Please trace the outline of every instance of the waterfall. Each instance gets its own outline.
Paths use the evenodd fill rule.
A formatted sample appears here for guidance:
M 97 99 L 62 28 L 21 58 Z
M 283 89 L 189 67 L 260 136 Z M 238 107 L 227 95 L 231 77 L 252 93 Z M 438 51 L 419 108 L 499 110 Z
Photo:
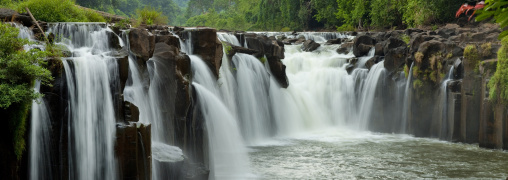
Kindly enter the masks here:
M 118 79 L 118 69 L 114 58 L 107 56 L 107 53 L 111 51 L 108 39 L 108 32 L 112 32 L 109 28 L 105 28 L 103 24 L 77 24 L 67 23 L 65 24 L 52 24 L 48 32 L 54 33 L 58 37 L 64 37 L 69 39 L 62 39 L 59 43 L 66 46 L 72 53 L 74 57 L 66 59 L 63 62 L 68 82 L 69 96 L 70 100 L 69 131 L 69 175 L 71 179 L 117 179 L 116 161 L 113 150 L 115 135 L 115 123 L 116 119 L 113 104 L 110 85 L 115 83 Z
M 439 104 L 435 107 L 440 107 L 439 110 L 439 119 L 441 119 L 439 128 L 440 126 L 441 128 L 439 134 L 439 138 L 442 139 L 447 140 L 451 140 L 452 135 L 453 131 L 449 132 L 449 128 L 453 128 L 453 113 L 449 113 L 450 105 L 455 103 L 449 103 L 448 100 L 448 91 L 447 87 L 449 81 L 453 80 L 453 73 L 454 67 L 452 66 L 443 80 L 440 87 L 439 101 L 438 102 Z
M 45 103 L 43 97 L 33 101 L 31 111 L 30 143 L 29 156 L 29 164 L 30 174 L 29 178 L 32 180 L 53 179 L 52 171 L 51 154 L 50 150 L 52 145 L 50 136 L 51 130 L 51 126 L 50 117 Z M 34 90 L 39 93 L 40 84 L 37 80 Z
M 413 71 L 414 62 L 413 62 L 408 73 L 408 77 L 407 79 L 405 91 L 404 95 L 403 106 L 402 115 L 401 132 L 404 133 L 408 133 L 407 130 L 409 119 L 408 114 L 411 109 L 410 107 L 411 105 L 411 101 L 412 95 L 411 97 L 412 81 Z
M 224 42 L 228 42 L 236 46 L 242 46 L 239 41 L 234 35 L 227 33 L 217 33 L 217 35 L 220 41 Z
M 241 136 L 236 121 L 227 108 L 216 95 L 203 86 L 195 82 L 194 81 L 193 86 L 196 90 L 198 97 L 201 110 L 205 118 L 208 136 L 210 159 L 210 175 L 209 179 L 240 179 L 248 177 L 250 173 L 247 152 L 242 142 Z
M 273 127 L 270 121 L 271 117 L 269 98 L 269 90 L 270 80 L 266 69 L 262 63 L 256 58 L 250 55 L 238 53 L 234 55 L 233 62 L 236 67 L 237 68 L 232 70 L 236 72 L 238 112 L 242 131 L 248 144 L 253 144 L 257 141 L 265 139 L 271 134 L 271 128 Z
M 370 122 L 373 110 L 373 105 L 376 100 L 377 99 L 381 98 L 376 96 L 376 91 L 380 77 L 384 75 L 385 71 L 384 66 L 384 62 L 382 61 L 372 67 L 365 81 L 364 87 L 362 91 L 362 97 L 360 101 L 360 109 L 359 114 L 360 118 L 357 125 L 359 129 L 366 130 Z
M 191 60 L 194 77 L 193 86 L 198 94 L 198 103 L 206 123 L 209 144 L 210 164 L 210 179 L 237 179 L 245 176 L 250 173 L 249 166 L 249 162 L 239 129 L 236 118 L 232 115 L 230 111 L 223 102 L 216 82 L 212 73 L 203 61 L 199 57 L 191 55 Z

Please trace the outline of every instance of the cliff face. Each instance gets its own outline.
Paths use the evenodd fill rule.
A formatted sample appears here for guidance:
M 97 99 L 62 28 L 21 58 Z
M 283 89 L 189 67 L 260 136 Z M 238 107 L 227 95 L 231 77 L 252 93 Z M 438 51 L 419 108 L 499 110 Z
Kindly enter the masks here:
M 376 48 L 375 56 L 379 56 L 384 59 L 384 67 L 391 74 L 385 85 L 387 89 L 394 89 L 395 83 L 391 82 L 403 71 L 413 79 L 409 88 L 411 98 L 409 103 L 405 104 L 407 111 L 407 120 L 406 133 L 413 134 L 418 137 L 432 137 L 455 142 L 474 143 L 479 143 L 481 147 L 501 149 L 506 147 L 506 125 L 508 121 L 506 117 L 506 106 L 491 102 L 488 97 L 488 81 L 495 71 L 497 62 L 497 52 L 500 47 L 500 42 L 497 38 L 500 32 L 498 26 L 493 24 L 482 24 L 476 27 L 465 28 L 450 24 L 434 31 L 428 31 L 417 29 L 408 29 L 404 31 L 376 32 L 359 33 L 354 42 L 342 44 L 340 51 L 350 46 L 357 56 L 363 56 L 372 47 Z M 393 132 L 390 128 L 402 121 L 395 117 L 380 117 L 373 121 L 372 131 Z M 401 95 L 392 90 L 384 92 L 386 102 Z M 390 107 L 381 104 L 376 107 L 382 109 L 380 114 L 390 113 Z M 448 81 L 446 77 L 451 77 Z

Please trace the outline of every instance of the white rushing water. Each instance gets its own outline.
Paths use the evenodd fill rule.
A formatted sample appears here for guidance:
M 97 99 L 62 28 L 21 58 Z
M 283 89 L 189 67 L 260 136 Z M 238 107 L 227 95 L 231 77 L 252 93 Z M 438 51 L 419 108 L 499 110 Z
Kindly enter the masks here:
M 439 123 L 439 127 L 441 127 L 438 138 L 439 137 L 440 139 L 451 140 L 452 138 L 454 121 L 453 120 L 453 115 L 454 114 L 449 111 L 451 110 L 450 105 L 455 104 L 449 102 L 448 93 L 448 87 L 447 89 L 448 84 L 452 79 L 453 81 L 453 73 L 454 67 L 452 66 L 446 75 L 441 84 L 440 89 L 439 99 L 437 107 L 441 107 L 439 109 L 439 115 L 438 119 L 440 119 Z
M 50 136 L 51 130 L 51 123 L 49 113 L 43 98 L 38 99 L 33 101 L 31 111 L 30 145 L 29 154 L 30 174 L 29 178 L 32 180 L 53 179 L 52 172 L 51 154 L 50 150 L 52 145 Z M 36 92 L 39 92 L 41 82 L 37 81 L 34 88 Z
M 117 179 L 116 159 L 113 152 L 115 136 L 115 115 L 110 85 L 118 80 L 118 71 L 115 59 L 106 55 L 110 51 L 107 32 L 111 30 L 102 24 L 77 24 L 67 23 L 65 24 L 52 24 L 48 32 L 54 33 L 58 37 L 65 37 L 60 43 L 68 48 L 74 56 L 63 61 L 65 70 L 69 93 L 70 106 L 69 125 L 69 175 L 71 179 Z

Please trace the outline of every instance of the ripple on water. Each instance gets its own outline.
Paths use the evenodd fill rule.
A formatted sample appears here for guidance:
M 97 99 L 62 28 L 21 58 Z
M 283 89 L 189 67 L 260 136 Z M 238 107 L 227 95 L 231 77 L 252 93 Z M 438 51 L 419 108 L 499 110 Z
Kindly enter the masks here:
M 417 138 L 406 135 L 397 135 L 350 131 L 342 129 L 336 131 L 329 130 L 300 135 L 292 139 L 282 139 L 280 144 L 251 147 L 250 157 L 252 161 L 252 165 L 256 172 L 265 179 L 320 178 L 357 179 L 400 179 L 429 178 L 504 178 L 508 177 L 508 153 L 497 150 L 488 150 L 479 148 L 475 145 L 452 143 L 445 142 L 433 139 Z

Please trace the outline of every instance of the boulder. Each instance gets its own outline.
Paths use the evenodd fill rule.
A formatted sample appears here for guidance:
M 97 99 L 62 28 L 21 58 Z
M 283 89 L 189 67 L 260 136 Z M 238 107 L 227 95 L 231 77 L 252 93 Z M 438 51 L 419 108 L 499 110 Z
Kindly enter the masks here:
M 382 59 L 386 58 L 382 56 L 375 56 L 366 61 L 365 66 L 366 68 L 370 70 L 371 68 L 371 67 L 380 62 L 384 60 Z M 386 60 L 385 61 L 386 63 Z
M 351 52 L 353 48 L 353 44 L 354 46 L 353 42 L 347 42 L 349 43 L 345 43 L 341 45 L 340 46 L 337 50 L 337 53 L 342 54 L 347 54 Z
M 299 40 L 300 39 L 296 39 L 293 38 L 289 39 L 285 39 L 281 41 L 286 45 L 291 45 Z
M 405 64 L 406 59 L 407 55 L 407 44 L 403 41 L 399 39 L 395 38 L 389 38 L 385 44 L 383 49 L 385 57 L 384 65 L 386 69 L 390 72 L 394 72 L 395 71 L 400 67 Z
M 117 156 L 120 179 L 151 179 L 152 166 L 152 160 L 151 129 L 151 124 L 146 124 L 132 122 L 126 125 L 121 124 L 117 124 L 115 147 L 115 155 Z
M 8 22 L 15 21 L 19 22 L 25 26 L 27 27 L 31 27 L 34 24 L 30 16 L 26 14 L 20 14 L 13 10 L 12 9 L 0 8 L 0 21 Z
M 340 44 L 342 43 L 342 40 L 339 38 L 335 39 L 328 40 L 325 44 L 325 45 Z
M 384 43 L 377 43 L 375 46 L 375 55 L 382 56 L 386 55 L 384 53 L 384 44 L 386 43 L 382 42 Z
M 131 52 L 138 58 L 144 61 L 148 61 L 149 58 L 152 57 L 154 51 L 155 45 L 155 37 L 145 29 L 134 28 L 129 31 L 128 35 Z
M 302 46 L 302 48 L 301 46 L 302 51 L 311 52 L 315 50 L 321 46 L 320 44 L 315 42 L 316 41 L 310 40 L 306 40 Z
M 208 28 L 201 28 L 197 29 L 187 30 L 180 32 L 180 36 L 187 41 L 190 40 L 193 48 L 193 52 L 188 53 L 193 54 L 200 56 L 205 63 L 206 63 L 217 78 L 218 78 L 220 68 L 222 63 L 223 49 L 222 43 L 220 41 L 217 36 L 217 30 Z
M 166 44 L 172 46 L 170 45 L 177 47 L 177 48 L 181 48 L 180 45 L 180 39 L 178 37 L 171 35 L 159 35 L 155 37 L 155 43 L 159 43 L 162 42 Z
M 223 42 L 226 48 L 226 55 L 230 58 L 231 58 L 237 53 L 242 53 L 252 55 L 259 53 L 259 51 L 258 50 L 246 48 L 238 46 L 232 45 L 232 44 L 227 42 Z
M 256 50 L 260 52 L 253 55 L 259 58 L 266 56 L 269 64 L 271 73 L 277 81 L 283 88 L 287 88 L 289 85 L 286 74 L 285 70 L 286 66 L 281 62 L 281 59 L 284 59 L 284 45 L 281 41 L 272 40 L 265 36 L 253 34 L 246 34 L 245 36 L 248 47 Z
M 362 36 L 359 36 L 354 39 L 353 50 L 353 54 L 357 57 L 359 57 L 367 55 L 371 48 L 375 45 L 375 41 L 370 36 L 364 35 L 360 35 Z

